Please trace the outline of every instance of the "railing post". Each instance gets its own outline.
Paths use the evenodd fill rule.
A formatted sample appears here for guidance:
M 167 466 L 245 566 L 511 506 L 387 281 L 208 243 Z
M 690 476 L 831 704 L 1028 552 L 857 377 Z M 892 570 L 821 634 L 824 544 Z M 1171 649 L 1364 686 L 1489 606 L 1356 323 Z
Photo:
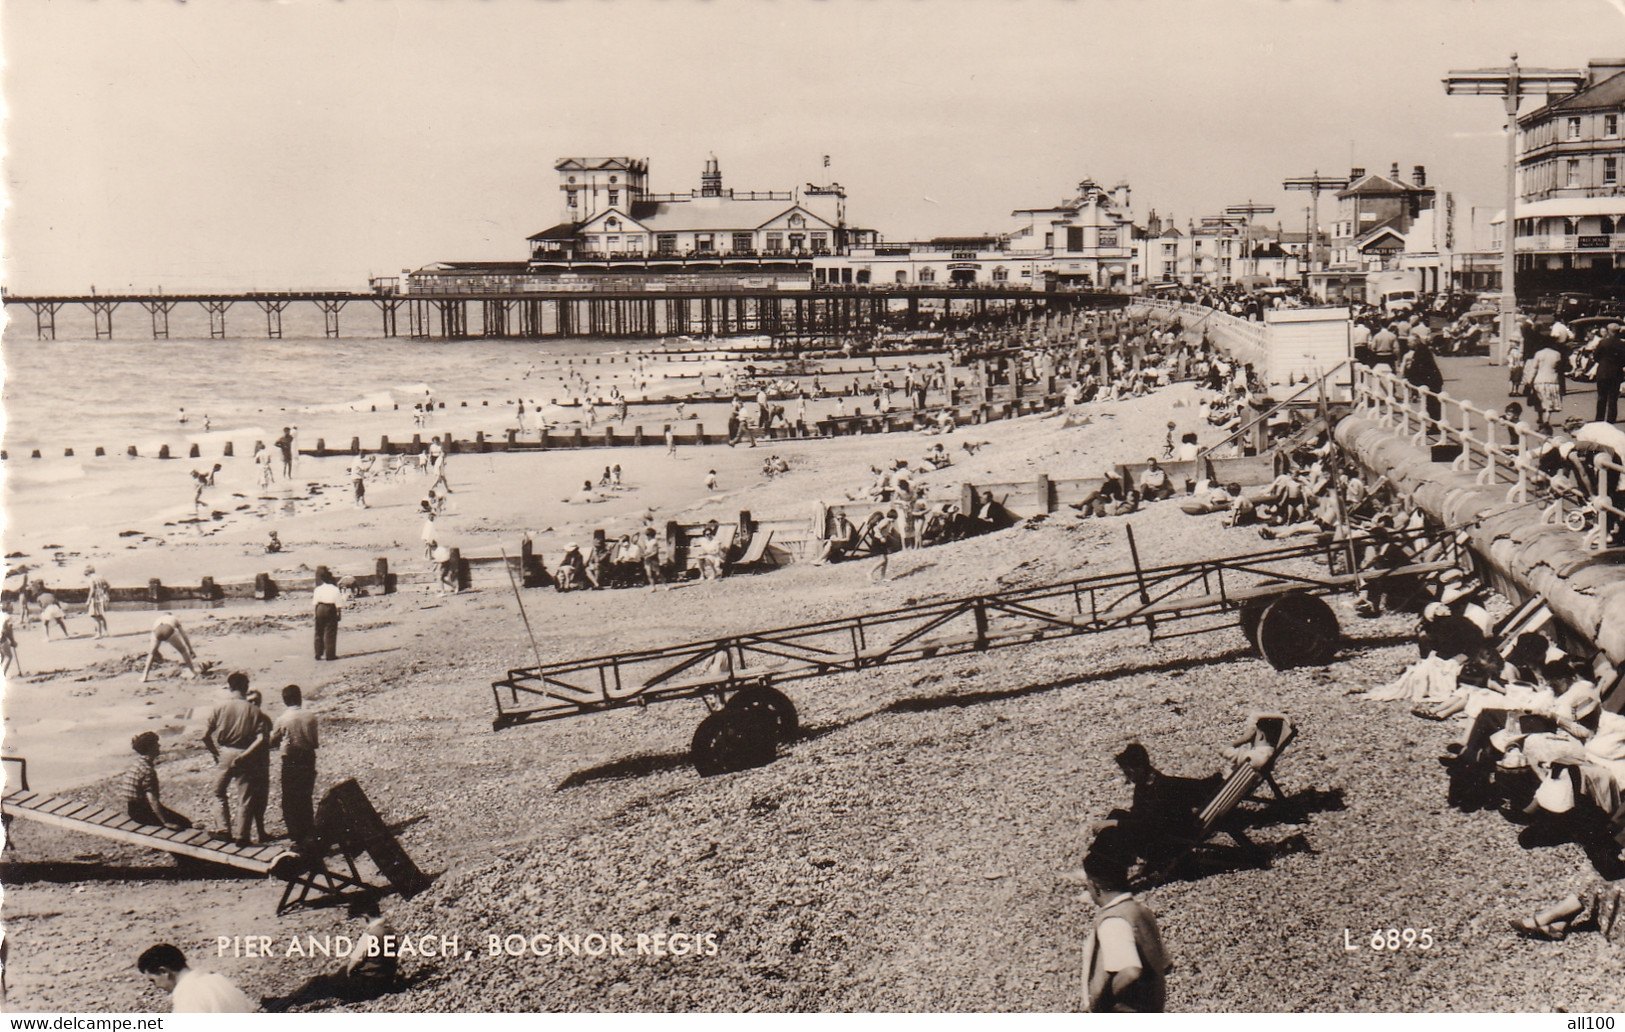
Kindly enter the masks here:
M 1610 536 L 1609 522 L 1611 503 L 1607 490 L 1609 470 L 1605 464 L 1605 456 L 1599 453 L 1593 457 L 1593 466 L 1596 485 L 1592 503 L 1597 522 L 1591 531 L 1587 533 L 1583 543 L 1587 551 L 1594 553 L 1602 551 Z
M 1498 468 L 1499 452 L 1499 445 L 1497 441 L 1496 430 L 1499 418 L 1486 411 L 1485 456 L 1486 461 L 1475 482 L 1481 486 L 1487 486 L 1494 483 Z
M 1470 471 L 1472 455 L 1471 416 L 1471 406 L 1466 402 L 1455 402 L 1461 412 L 1462 424 L 1458 439 L 1462 449 L 1452 466 L 1453 471 Z
M 1520 430 L 1516 457 L 1517 479 L 1507 495 L 1507 502 L 1521 504 L 1527 502 L 1528 492 L 1528 432 Z

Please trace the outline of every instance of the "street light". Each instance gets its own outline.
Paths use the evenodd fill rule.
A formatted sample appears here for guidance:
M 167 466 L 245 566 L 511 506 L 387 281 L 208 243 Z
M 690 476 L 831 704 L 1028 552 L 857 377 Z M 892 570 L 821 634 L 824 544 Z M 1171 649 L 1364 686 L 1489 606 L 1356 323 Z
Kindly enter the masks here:
M 1242 244 L 1245 258 L 1251 259 L 1250 272 L 1244 275 L 1257 275 L 1256 259 L 1253 253 L 1256 248 L 1249 232 L 1251 225 L 1251 219 L 1254 215 L 1274 213 L 1276 209 L 1271 205 L 1258 205 L 1249 200 L 1246 204 L 1229 206 L 1225 209 L 1226 215 L 1239 216 L 1243 219 Z
M 1289 190 L 1311 192 L 1312 225 L 1306 245 L 1305 260 L 1305 287 L 1308 287 L 1308 274 L 1319 234 L 1318 197 L 1321 190 L 1340 190 L 1346 188 L 1350 181 L 1345 177 L 1322 177 L 1317 170 L 1312 176 L 1289 178 L 1283 181 L 1283 188 Z
M 1245 216 L 1227 213 L 1223 215 L 1202 217 L 1201 221 L 1202 227 L 1215 229 L 1215 246 L 1220 250 L 1215 256 L 1221 282 L 1229 282 L 1230 276 L 1226 275 L 1223 265 L 1224 257 L 1218 243 L 1229 237 L 1234 229 L 1247 223 Z
M 1506 191 L 1503 236 L 1501 320 L 1501 337 L 1491 356 L 1491 364 L 1500 364 L 1511 347 L 1516 327 L 1515 273 L 1517 130 L 1517 113 L 1521 99 L 1527 95 L 1545 95 L 1574 92 L 1586 83 L 1587 77 L 1585 70 L 1519 68 L 1514 52 L 1508 68 L 1450 71 L 1443 80 L 1448 95 L 1483 95 L 1504 97 L 1506 116 Z

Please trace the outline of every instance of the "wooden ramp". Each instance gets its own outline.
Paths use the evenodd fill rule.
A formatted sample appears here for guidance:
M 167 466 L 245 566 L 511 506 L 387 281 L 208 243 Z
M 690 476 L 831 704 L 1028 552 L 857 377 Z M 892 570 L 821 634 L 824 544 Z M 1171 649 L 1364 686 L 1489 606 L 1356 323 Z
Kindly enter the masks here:
M 331 847 L 324 841 L 320 855 L 301 855 L 284 843 L 242 847 L 200 829 L 178 830 L 138 823 L 122 812 L 28 790 L 25 759 L 5 756 L 6 790 L 0 801 L 9 841 L 11 819 L 19 818 L 233 868 L 262 877 L 273 876 L 287 883 L 276 911 L 279 915 L 292 905 L 336 900 L 349 888 L 376 894 L 382 890 L 363 880 L 353 861 L 358 852 L 368 852 L 397 890 L 409 896 L 427 883 L 367 804 L 372 821 L 362 842 L 345 825 L 335 829 Z M 349 798 L 367 802 L 353 780 L 334 786 Z M 344 859 L 347 870 L 330 870 L 327 860 L 336 855 Z

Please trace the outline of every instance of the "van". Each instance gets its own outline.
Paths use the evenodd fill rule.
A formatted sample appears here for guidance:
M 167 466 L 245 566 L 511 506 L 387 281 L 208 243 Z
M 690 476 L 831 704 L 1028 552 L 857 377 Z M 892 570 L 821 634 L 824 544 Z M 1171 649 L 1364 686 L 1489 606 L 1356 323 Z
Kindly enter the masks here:
M 1409 289 L 1384 291 L 1380 297 L 1380 305 L 1386 316 L 1393 316 L 1411 312 L 1417 304 L 1417 292 Z

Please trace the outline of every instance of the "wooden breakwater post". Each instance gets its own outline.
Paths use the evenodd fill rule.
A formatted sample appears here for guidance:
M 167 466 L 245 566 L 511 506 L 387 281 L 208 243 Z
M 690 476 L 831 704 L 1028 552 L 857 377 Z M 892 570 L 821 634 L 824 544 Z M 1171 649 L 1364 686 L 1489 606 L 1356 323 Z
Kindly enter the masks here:
M 380 593 L 389 594 L 395 591 L 396 585 L 389 571 L 389 564 L 387 558 L 378 556 L 375 560 L 375 577 L 380 588 Z

